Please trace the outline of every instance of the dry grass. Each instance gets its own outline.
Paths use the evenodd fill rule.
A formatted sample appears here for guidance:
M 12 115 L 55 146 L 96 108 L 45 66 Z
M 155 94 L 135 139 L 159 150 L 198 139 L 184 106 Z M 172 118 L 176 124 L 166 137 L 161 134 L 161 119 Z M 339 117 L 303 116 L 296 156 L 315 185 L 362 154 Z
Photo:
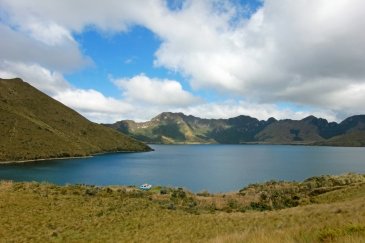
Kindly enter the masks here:
M 230 214 L 223 205 L 221 210 L 217 207 L 213 210 L 208 210 L 202 200 L 220 200 L 223 204 L 226 197 L 221 195 L 197 196 L 184 191 L 185 197 L 178 198 L 184 194 L 179 190 L 169 189 L 166 194 L 160 195 L 158 190 L 147 192 L 141 192 L 133 188 L 119 187 L 98 187 L 79 185 L 71 185 L 62 187 L 49 184 L 29 183 L 16 183 L 5 181 L 0 183 L 0 242 L 160 242 L 315 242 L 363 242 L 365 238 L 365 185 L 357 183 L 351 184 L 338 190 L 324 193 L 313 197 L 314 204 L 278 210 L 260 212 L 248 209 L 243 213 L 233 209 Z

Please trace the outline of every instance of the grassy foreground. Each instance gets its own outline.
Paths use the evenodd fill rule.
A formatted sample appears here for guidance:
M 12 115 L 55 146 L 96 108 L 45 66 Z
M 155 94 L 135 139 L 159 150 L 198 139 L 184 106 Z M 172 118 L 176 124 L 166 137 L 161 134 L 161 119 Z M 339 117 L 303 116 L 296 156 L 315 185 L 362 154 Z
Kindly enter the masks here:
M 280 182 L 272 181 L 262 184 L 250 185 L 237 193 L 219 194 L 212 195 L 207 192 L 193 194 L 182 189 L 163 188 L 157 187 L 150 191 L 143 192 L 131 187 L 100 187 L 81 185 L 58 186 L 45 183 L 17 183 L 3 180 L 0 184 L 0 242 L 177 242 L 193 241 L 198 242 L 365 242 L 365 175 L 349 174 L 340 176 L 324 176 L 310 178 L 302 182 Z

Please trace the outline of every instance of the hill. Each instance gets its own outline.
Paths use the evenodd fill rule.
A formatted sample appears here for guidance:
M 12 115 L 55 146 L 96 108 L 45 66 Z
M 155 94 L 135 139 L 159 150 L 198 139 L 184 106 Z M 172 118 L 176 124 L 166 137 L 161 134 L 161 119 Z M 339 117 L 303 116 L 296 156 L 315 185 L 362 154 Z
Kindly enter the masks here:
M 234 144 L 249 143 L 272 144 L 294 144 L 348 146 L 365 146 L 365 115 L 360 115 L 347 118 L 342 123 L 330 122 L 324 119 L 311 116 L 305 118 L 301 120 L 277 120 L 271 117 L 266 121 L 261 121 L 255 118 L 241 115 L 237 117 L 226 119 L 204 119 L 181 113 L 164 112 L 149 121 L 138 123 L 130 120 L 120 121 L 113 124 L 104 124 L 129 135 L 133 137 L 149 143 L 177 144 L 182 143 L 215 143 Z
M 118 151 L 147 151 L 151 149 L 146 145 L 114 130 L 91 122 L 76 112 L 57 101 L 46 95 L 20 79 L 12 79 L 10 80 L 0 79 L 0 161 L 8 161 L 31 160 L 50 158 L 81 156 L 91 155 L 98 153 Z
M 340 176 L 322 176 L 310 178 L 302 182 L 269 181 L 265 183 L 249 185 L 238 192 L 222 194 L 211 194 L 204 192 L 194 194 L 180 188 L 153 187 L 151 191 L 141 191 L 133 187 L 114 186 L 102 187 L 79 185 L 58 186 L 45 183 L 20 183 L 8 181 L 0 181 L 0 238 L 5 242 L 365 242 L 365 175 L 349 174 Z

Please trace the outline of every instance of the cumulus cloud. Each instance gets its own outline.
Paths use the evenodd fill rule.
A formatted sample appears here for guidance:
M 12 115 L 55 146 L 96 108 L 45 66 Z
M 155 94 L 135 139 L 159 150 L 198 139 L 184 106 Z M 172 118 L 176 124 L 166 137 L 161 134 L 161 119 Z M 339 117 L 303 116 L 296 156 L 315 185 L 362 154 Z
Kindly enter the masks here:
M 30 65 L 37 64 L 60 72 L 73 71 L 91 64 L 93 62 L 88 58 L 83 56 L 79 49 L 78 44 L 72 40 L 58 41 L 56 37 L 52 37 L 55 40 L 52 40 L 54 45 L 46 45 L 38 40 L 29 35 L 29 33 L 15 30 L 1 23 L 0 24 L 0 34 L 1 38 L 0 45 L 0 60 L 5 61 L 26 63 Z M 45 40 L 46 36 L 52 34 L 48 31 L 44 30 L 43 36 L 38 38 L 44 38 L 44 41 L 51 41 L 50 36 L 48 40 Z
M 66 44 L 74 44 L 76 43 L 71 34 L 68 30 L 61 26 L 57 24 L 52 22 L 48 23 L 43 23 L 35 21 L 31 22 L 26 22 L 22 27 L 24 31 L 29 33 L 33 38 L 46 44 L 52 46 Z
M 209 102 L 187 106 L 188 107 L 170 107 L 167 109 L 161 106 L 147 105 L 149 106 L 141 105 L 137 105 L 134 103 L 134 111 L 122 114 L 123 119 L 132 119 L 138 121 L 146 121 L 159 114 L 166 111 L 177 112 L 182 112 L 185 114 L 203 118 L 211 118 L 215 119 L 222 118 L 229 118 L 241 115 L 247 115 L 262 120 L 266 120 L 271 117 L 275 117 L 277 119 L 302 119 L 310 115 L 312 115 L 330 120 L 331 121 L 341 121 L 342 119 L 335 113 L 326 109 L 303 107 L 299 110 L 293 107 L 284 107 L 273 104 L 260 104 L 242 100 L 227 100 L 220 102 Z
M 143 74 L 141 74 L 130 78 L 124 78 L 115 80 L 114 82 L 122 91 L 126 99 L 132 102 L 134 101 L 146 103 L 154 105 L 171 106 L 184 106 L 191 105 L 200 101 L 200 99 L 194 96 L 190 93 L 184 90 L 179 82 L 174 80 L 162 79 L 150 78 Z
M 78 111 L 85 116 L 91 120 L 95 122 L 110 122 L 122 119 L 123 118 L 123 114 L 132 113 L 134 109 L 132 105 L 126 102 L 110 97 L 106 97 L 101 93 L 95 90 L 91 89 L 87 90 L 77 89 L 69 89 L 64 91 L 60 92 L 53 97 L 64 104 Z
M 63 90 L 68 89 L 72 86 L 64 79 L 62 74 L 55 71 L 53 72 L 37 64 L 31 64 L 31 65 L 23 63 L 15 62 L 4 61 L 0 61 L 0 77 L 5 78 L 12 78 L 21 77 L 24 81 L 28 82 L 35 87 L 44 92 L 50 95 L 54 95 Z
M 265 0 L 262 7 L 251 15 L 241 11 L 251 11 L 236 5 L 236 1 L 218 1 L 210 0 L 194 1 L 188 0 L 176 9 L 169 9 L 166 2 L 152 0 L 118 1 L 108 0 L 91 4 L 86 0 L 69 1 L 13 0 L 0 0 L 0 34 L 2 38 L 0 45 L 0 65 L 7 66 L 24 64 L 34 68 L 41 67 L 51 70 L 49 80 L 61 80 L 63 72 L 78 68 L 90 62 L 87 57 L 83 56 L 76 41 L 72 38 L 72 33 L 80 32 L 91 26 L 101 31 L 114 32 L 126 31 L 132 25 L 141 25 L 151 30 L 161 39 L 161 46 L 156 50 L 154 65 L 181 73 L 195 90 L 210 90 L 250 102 L 227 105 L 214 103 L 208 104 L 196 104 L 198 99 L 183 89 L 177 81 L 155 79 L 140 75 L 130 78 L 125 78 L 116 82 L 123 91 L 125 102 L 132 102 L 150 104 L 151 111 L 158 111 L 162 109 L 184 109 L 193 113 L 199 111 L 202 116 L 216 110 L 215 115 L 234 114 L 238 111 L 249 114 L 259 111 L 258 116 L 286 114 L 290 117 L 300 117 L 300 112 L 285 112 L 275 103 L 284 102 L 310 107 L 310 111 L 333 119 L 357 113 L 363 113 L 365 78 L 365 33 L 362 28 L 365 23 L 365 2 L 361 0 Z M 52 81 L 50 85 L 59 88 L 60 81 Z M 16 73 L 14 68 L 3 71 Z M 252 110 L 238 107 L 256 107 Z
M 203 113 L 205 118 L 228 118 L 235 117 L 241 115 L 247 115 L 256 118 L 260 120 L 266 120 L 271 117 L 278 119 L 286 119 L 289 117 L 292 119 L 302 119 L 310 115 L 312 115 L 320 117 L 325 118 L 331 121 L 337 121 L 338 119 L 334 113 L 327 110 L 319 109 L 311 109 L 305 108 L 301 110 L 297 110 L 292 108 L 284 107 L 280 107 L 279 105 L 271 104 L 259 104 L 241 100 L 241 101 L 226 100 L 226 101 L 218 103 L 209 103 L 188 107 L 184 109 L 175 110 L 196 116 L 201 117 Z
M 152 15 L 160 13 L 164 8 L 165 5 L 163 1 L 147 0 L 122 1 L 108 0 L 92 2 L 85 0 L 67 0 L 61 1 L 53 0 L 47 1 L 39 0 L 35 0 L 31 2 L 26 0 L 2 0 L 0 3 L 0 8 L 6 10 L 7 16 L 7 20 L 16 25 L 25 26 L 27 21 L 44 23 L 49 21 L 59 24 L 72 31 L 81 32 L 87 26 L 93 26 L 104 31 L 123 31 L 127 29 L 129 25 L 137 22 L 142 18 L 148 19 Z
M 328 92 L 334 96 L 345 89 L 350 91 L 353 84 L 365 82 L 365 36 L 360 23 L 365 23 L 365 2 L 358 0 L 349 1 L 341 0 L 330 1 L 326 0 L 314 1 L 267 0 L 261 9 L 248 19 L 243 19 L 236 26 L 232 26 L 229 20 L 235 16 L 234 6 L 228 6 L 228 10 L 223 12 L 214 12 L 212 2 L 200 1 L 190 1 L 182 11 L 169 14 L 169 21 L 151 23 L 151 28 L 163 38 L 164 42 L 156 54 L 155 64 L 161 66 L 180 71 L 191 76 L 192 86 L 223 90 L 229 93 L 236 93 L 264 102 L 287 101 L 308 104 L 332 106 L 328 99 L 320 99 L 321 94 Z M 308 91 L 307 86 L 319 87 L 315 93 Z M 313 102 L 310 95 L 319 95 L 318 102 Z M 293 89 L 303 91 L 292 93 Z

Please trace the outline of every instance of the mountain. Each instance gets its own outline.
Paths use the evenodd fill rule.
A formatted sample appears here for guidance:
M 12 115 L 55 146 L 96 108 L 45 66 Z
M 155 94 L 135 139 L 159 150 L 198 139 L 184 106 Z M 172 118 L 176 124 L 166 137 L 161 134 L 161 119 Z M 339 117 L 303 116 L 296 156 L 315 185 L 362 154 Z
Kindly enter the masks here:
M 79 156 L 84 156 L 98 153 L 118 151 L 147 151 L 151 149 L 147 145 L 107 127 L 93 123 L 89 121 L 76 112 L 57 101 L 46 95 L 20 79 L 0 79 L 0 161 L 10 161 Z
M 340 146 L 365 146 L 365 115 L 359 115 L 353 116 L 348 118 L 341 122 L 338 126 L 337 132 L 333 132 L 333 136 L 328 138 L 328 140 L 317 144 L 321 145 Z
M 301 120 L 277 120 L 274 118 L 270 118 L 266 121 L 242 115 L 237 117 L 226 119 L 204 119 L 181 113 L 164 112 L 149 121 L 139 123 L 129 120 L 120 121 L 113 124 L 103 124 L 109 127 L 113 128 L 140 140 L 150 143 L 176 144 L 183 143 L 213 143 L 234 144 L 249 143 L 272 144 L 295 144 L 318 145 L 343 146 L 365 146 L 365 115 L 360 115 L 347 118 L 342 123 L 330 122 L 324 119 L 311 116 L 305 118 Z
M 179 143 L 217 143 L 209 134 L 212 130 L 219 130 L 227 128 L 225 123 L 223 120 L 209 119 L 203 119 L 192 116 L 187 116 L 182 113 L 178 113 L 164 112 L 150 120 L 150 121 L 139 123 L 129 120 L 118 122 L 114 124 L 105 124 L 106 126 L 111 127 L 117 130 L 130 135 L 135 138 L 139 139 L 148 143 L 162 143 L 166 144 Z

